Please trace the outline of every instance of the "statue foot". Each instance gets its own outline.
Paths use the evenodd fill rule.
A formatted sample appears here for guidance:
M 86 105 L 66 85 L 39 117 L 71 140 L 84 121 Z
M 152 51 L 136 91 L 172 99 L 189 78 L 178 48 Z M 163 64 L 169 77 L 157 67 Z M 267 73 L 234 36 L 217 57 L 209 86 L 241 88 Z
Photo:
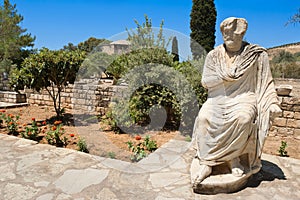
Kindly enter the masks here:
M 205 165 L 200 165 L 200 169 L 197 173 L 196 177 L 193 182 L 193 186 L 195 187 L 199 184 L 212 173 L 212 167 Z
M 232 160 L 231 163 L 232 171 L 232 175 L 233 175 L 237 177 L 241 177 L 244 173 L 244 168 L 240 163 L 240 159 L 238 158 L 236 158 Z

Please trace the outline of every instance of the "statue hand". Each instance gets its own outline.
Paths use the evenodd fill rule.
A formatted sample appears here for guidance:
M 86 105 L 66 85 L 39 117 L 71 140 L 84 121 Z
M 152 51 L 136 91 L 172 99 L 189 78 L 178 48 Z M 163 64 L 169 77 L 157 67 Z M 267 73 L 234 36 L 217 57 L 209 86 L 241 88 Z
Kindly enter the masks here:
M 273 119 L 280 116 L 282 112 L 281 108 L 276 104 L 272 104 L 270 107 L 270 114 L 272 119 L 273 117 Z

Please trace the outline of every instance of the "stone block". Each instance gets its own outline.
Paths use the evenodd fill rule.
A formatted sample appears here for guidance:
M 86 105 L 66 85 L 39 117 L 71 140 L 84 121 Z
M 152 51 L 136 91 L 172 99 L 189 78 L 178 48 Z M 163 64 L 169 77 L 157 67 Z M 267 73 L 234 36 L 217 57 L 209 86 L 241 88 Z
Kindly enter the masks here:
M 300 138 L 300 129 L 294 129 L 294 134 L 292 135 L 296 138 Z
M 285 118 L 275 118 L 273 122 L 273 126 L 285 127 L 287 123 L 287 119 Z
M 286 118 L 294 118 L 294 112 L 290 111 L 283 111 L 283 117 Z
M 300 120 L 292 119 L 287 119 L 287 126 L 286 124 L 287 127 L 296 128 L 300 128 Z
M 300 112 L 300 105 L 294 105 L 293 107 L 293 111 L 298 112 Z
M 66 97 L 65 99 L 65 103 L 71 103 L 71 97 Z
M 282 102 L 285 103 L 292 105 L 298 104 L 299 106 L 300 104 L 300 98 L 294 97 L 284 97 Z
M 277 131 L 278 129 L 277 133 L 282 136 L 287 136 L 287 132 L 288 132 L 287 128 L 282 127 L 278 127 Z
M 295 112 L 294 115 L 295 120 L 296 119 L 300 119 L 300 112 Z

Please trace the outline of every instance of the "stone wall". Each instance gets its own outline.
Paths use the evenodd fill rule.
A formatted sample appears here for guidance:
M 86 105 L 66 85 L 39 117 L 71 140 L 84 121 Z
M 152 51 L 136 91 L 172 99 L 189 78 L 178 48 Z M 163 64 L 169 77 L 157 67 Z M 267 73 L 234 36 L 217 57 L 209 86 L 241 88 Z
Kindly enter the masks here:
M 115 86 L 110 83 L 103 83 L 99 84 L 91 83 L 78 83 L 75 85 L 71 85 L 64 89 L 61 93 L 61 106 L 67 109 L 71 109 L 75 112 L 77 111 L 86 113 L 90 113 L 104 115 L 107 110 L 110 103 L 115 94 L 120 94 L 124 86 Z M 46 90 L 42 90 L 42 91 L 38 93 L 28 89 L 24 90 L 27 98 L 28 103 L 35 105 L 46 106 L 53 106 L 53 101 L 52 99 Z
M 298 97 L 279 97 L 281 104 L 282 113 L 280 117 L 275 118 L 269 133 L 272 136 L 277 136 L 275 135 L 282 136 L 287 136 L 296 138 L 300 138 L 300 98 Z
M 0 102 L 13 103 L 26 103 L 26 98 L 25 94 L 21 94 L 16 92 L 6 91 L 0 91 Z

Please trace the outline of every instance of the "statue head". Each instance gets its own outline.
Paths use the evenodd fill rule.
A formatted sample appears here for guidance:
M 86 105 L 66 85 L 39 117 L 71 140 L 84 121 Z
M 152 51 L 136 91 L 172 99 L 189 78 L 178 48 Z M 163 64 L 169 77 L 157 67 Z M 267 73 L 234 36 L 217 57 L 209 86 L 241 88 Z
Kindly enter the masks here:
M 225 46 L 227 51 L 235 52 L 240 50 L 242 46 L 243 38 L 246 32 L 248 25 L 247 21 L 244 19 L 242 18 L 230 17 L 226 19 L 221 23 L 220 28 L 222 33 Z

